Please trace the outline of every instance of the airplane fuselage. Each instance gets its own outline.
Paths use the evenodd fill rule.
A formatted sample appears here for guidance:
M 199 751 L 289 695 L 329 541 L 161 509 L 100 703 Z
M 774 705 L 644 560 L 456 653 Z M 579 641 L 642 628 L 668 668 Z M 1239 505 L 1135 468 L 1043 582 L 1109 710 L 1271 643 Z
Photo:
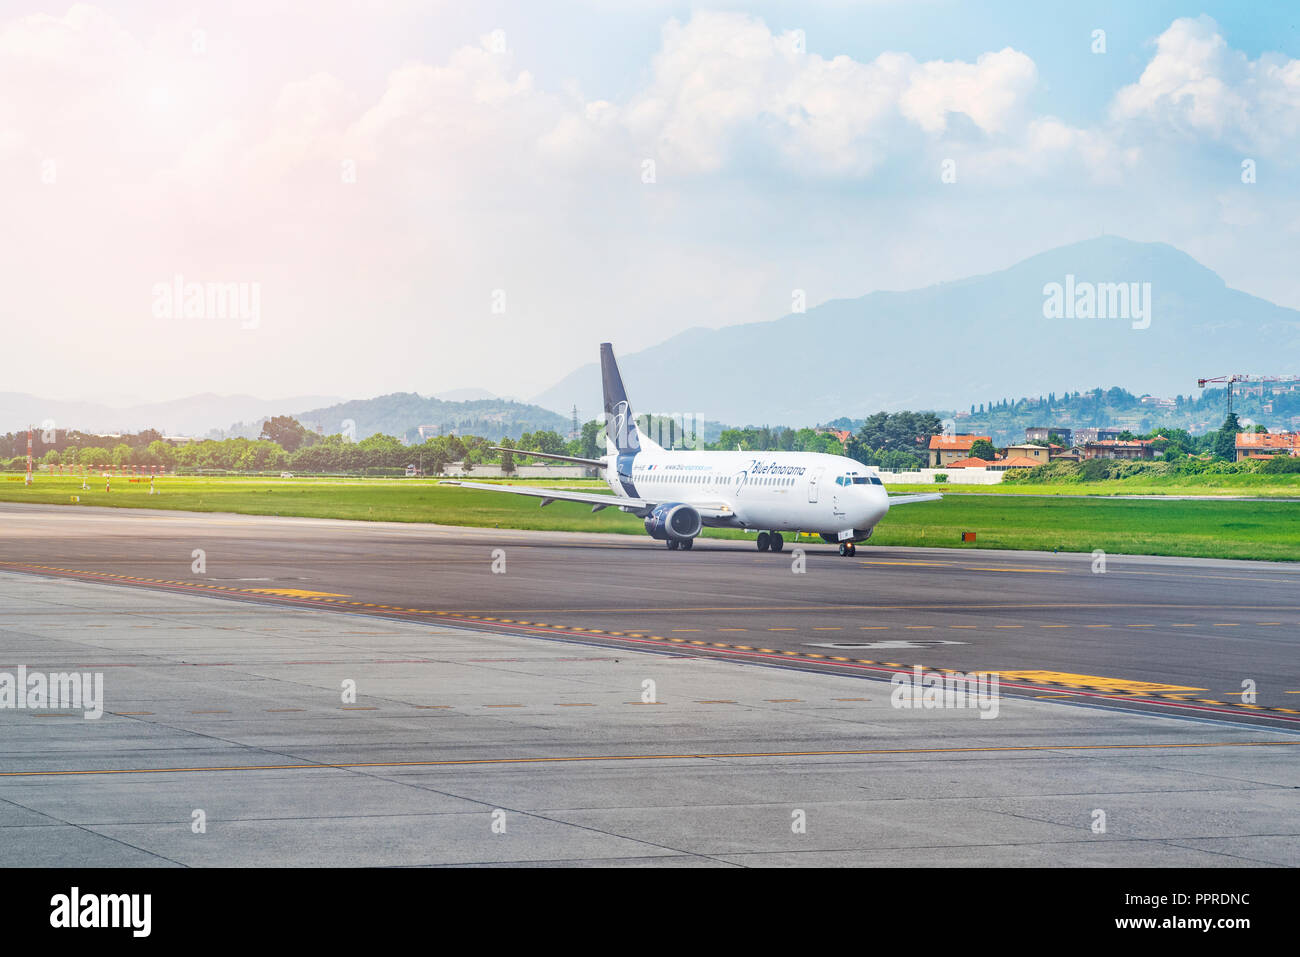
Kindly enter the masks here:
M 620 497 L 653 499 L 706 507 L 725 506 L 731 514 L 703 519 L 707 526 L 817 532 L 832 540 L 864 540 L 889 509 L 888 494 L 873 470 L 848 457 L 812 452 L 677 451 L 643 449 L 634 453 L 608 454 L 604 477 L 612 490 Z

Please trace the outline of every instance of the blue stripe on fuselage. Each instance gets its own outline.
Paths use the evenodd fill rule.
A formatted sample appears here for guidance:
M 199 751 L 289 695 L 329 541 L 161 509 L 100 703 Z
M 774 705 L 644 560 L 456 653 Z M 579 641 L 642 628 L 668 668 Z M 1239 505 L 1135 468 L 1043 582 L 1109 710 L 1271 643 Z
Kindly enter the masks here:
M 637 453 L 632 452 L 618 454 L 616 461 L 616 470 L 621 485 L 626 494 L 635 498 L 639 496 L 632 480 L 633 463 Z

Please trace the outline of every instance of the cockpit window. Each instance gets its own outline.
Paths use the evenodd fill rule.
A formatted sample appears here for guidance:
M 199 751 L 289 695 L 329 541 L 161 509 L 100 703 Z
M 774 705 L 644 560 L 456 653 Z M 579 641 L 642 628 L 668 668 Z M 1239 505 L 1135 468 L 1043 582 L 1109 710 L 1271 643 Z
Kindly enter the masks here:
M 851 477 L 852 484 L 862 484 L 883 485 L 882 481 L 877 476 L 863 476 L 855 475 Z

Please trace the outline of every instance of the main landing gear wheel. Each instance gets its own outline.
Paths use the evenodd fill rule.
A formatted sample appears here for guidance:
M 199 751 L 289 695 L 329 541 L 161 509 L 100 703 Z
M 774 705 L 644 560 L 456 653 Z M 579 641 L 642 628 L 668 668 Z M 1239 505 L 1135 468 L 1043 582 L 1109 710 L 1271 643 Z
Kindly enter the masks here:
M 683 550 L 690 550 L 693 546 L 694 539 L 685 539 L 680 542 L 680 548 Z
M 679 542 L 675 539 L 670 538 L 666 540 L 666 545 L 669 550 L 677 550 L 679 547 Z
M 757 538 L 757 547 L 759 551 L 766 551 L 771 543 L 771 539 L 768 532 L 759 532 Z
M 839 548 L 839 555 L 845 557 L 852 557 L 856 555 L 856 545 L 853 543 L 840 543 Z
M 783 537 L 778 533 L 772 532 L 769 541 L 769 549 L 773 552 L 781 552 L 783 548 L 784 542 Z

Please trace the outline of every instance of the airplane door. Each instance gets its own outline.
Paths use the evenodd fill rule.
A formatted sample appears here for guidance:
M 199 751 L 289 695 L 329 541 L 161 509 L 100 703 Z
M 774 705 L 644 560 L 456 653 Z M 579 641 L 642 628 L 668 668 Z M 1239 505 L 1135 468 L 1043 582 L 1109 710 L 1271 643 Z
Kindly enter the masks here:
M 809 476 L 808 499 L 809 503 L 816 503 L 818 500 L 818 491 L 819 477 L 824 473 L 824 468 L 817 468 L 812 471 Z

